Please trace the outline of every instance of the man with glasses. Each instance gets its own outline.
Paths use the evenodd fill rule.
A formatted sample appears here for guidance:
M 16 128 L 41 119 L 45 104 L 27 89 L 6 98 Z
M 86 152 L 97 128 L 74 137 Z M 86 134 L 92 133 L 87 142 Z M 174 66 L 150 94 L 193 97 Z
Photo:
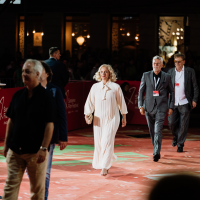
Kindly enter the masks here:
M 189 123 L 190 111 L 194 108 L 196 107 L 199 93 L 195 72 L 192 68 L 186 67 L 184 66 L 185 62 L 185 55 L 183 54 L 178 54 L 180 53 L 174 55 L 175 68 L 170 69 L 168 72 L 171 76 L 175 94 L 175 104 L 174 111 L 172 115 L 168 117 L 169 125 L 170 128 L 174 137 L 172 143 L 173 148 L 177 145 L 177 152 L 183 152 L 184 143 L 186 139 Z
M 145 115 L 146 117 L 152 142 L 154 148 L 153 155 L 153 161 L 157 162 L 160 158 L 161 145 L 162 141 L 162 130 L 165 119 L 166 114 L 168 109 L 168 115 L 171 115 L 173 113 L 174 103 L 174 92 L 170 75 L 160 70 L 163 66 L 163 61 L 162 57 L 156 56 L 152 60 L 153 70 L 148 72 L 144 73 L 142 78 L 139 90 L 138 99 L 138 106 L 140 110 L 141 115 Z M 167 102 L 169 92 L 171 97 L 169 107 L 168 107 Z M 143 103 L 143 97 L 146 90 L 146 95 Z

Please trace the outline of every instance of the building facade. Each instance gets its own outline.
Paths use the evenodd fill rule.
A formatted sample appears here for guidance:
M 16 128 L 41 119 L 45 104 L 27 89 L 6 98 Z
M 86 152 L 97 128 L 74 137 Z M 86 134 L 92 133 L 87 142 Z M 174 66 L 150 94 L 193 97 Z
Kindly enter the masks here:
M 24 49 L 27 49 L 26 55 L 36 54 L 44 60 L 48 55 L 48 49 L 52 46 L 57 46 L 61 48 L 61 52 L 71 56 L 75 54 L 80 58 L 81 54 L 88 48 L 93 48 L 106 49 L 111 52 L 118 51 L 124 56 L 137 56 L 139 51 L 145 52 L 150 57 L 156 54 L 160 54 L 166 61 L 176 50 L 184 53 L 188 50 L 192 51 L 196 56 L 200 56 L 200 51 L 199 47 L 200 43 L 199 35 L 200 31 L 200 21 L 199 6 L 196 1 L 170 1 L 161 3 L 160 1 L 146 1 L 138 2 L 125 0 L 123 1 L 93 1 L 89 0 L 83 1 L 72 1 L 68 2 L 64 0 L 33 0 L 28 0 L 26 6 L 23 0 L 18 0 L 18 4 L 10 5 L 7 10 L 0 18 L 0 55 L 9 54 L 15 55 L 20 52 L 24 58 Z M 27 33 L 23 32 L 27 23 Z M 27 19 L 24 18 L 27 12 Z M 24 39 L 26 33 L 26 40 Z

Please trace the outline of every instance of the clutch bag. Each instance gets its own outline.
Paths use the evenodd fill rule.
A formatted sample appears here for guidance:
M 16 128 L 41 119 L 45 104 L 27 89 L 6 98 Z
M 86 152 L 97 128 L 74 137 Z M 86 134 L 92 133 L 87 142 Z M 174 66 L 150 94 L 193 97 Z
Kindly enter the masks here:
M 88 116 L 88 123 L 91 124 L 93 119 L 93 115 L 91 114 L 89 115 Z

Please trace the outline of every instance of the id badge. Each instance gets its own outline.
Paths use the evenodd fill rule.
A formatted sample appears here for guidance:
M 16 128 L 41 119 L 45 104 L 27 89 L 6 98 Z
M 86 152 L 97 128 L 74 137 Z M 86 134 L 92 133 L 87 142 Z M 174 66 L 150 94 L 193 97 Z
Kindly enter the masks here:
M 159 91 L 153 91 L 153 96 L 159 96 Z
M 175 83 L 175 86 L 179 86 L 179 83 Z

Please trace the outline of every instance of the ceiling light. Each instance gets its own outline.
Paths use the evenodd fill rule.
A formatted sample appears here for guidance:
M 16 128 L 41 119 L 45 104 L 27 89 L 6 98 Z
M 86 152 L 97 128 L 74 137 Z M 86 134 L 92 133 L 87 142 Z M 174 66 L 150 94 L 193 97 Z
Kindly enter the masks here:
M 85 41 L 84 37 L 83 36 L 79 36 L 76 40 L 79 45 L 81 46 Z

